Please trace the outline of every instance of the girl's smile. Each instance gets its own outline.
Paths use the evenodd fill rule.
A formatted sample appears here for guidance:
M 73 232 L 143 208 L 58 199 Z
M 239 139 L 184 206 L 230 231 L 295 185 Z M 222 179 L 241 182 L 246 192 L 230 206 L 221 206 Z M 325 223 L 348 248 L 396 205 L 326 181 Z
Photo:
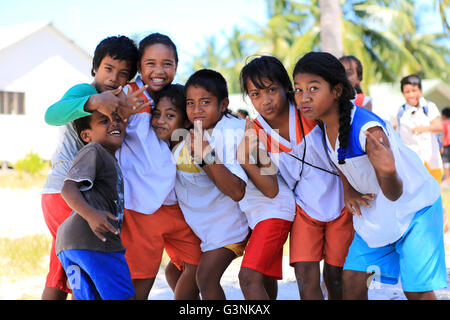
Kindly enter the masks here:
M 177 66 L 173 49 L 163 44 L 158 43 L 150 45 L 146 48 L 140 62 L 139 71 L 145 84 L 147 84 L 150 97 L 155 92 L 159 91 L 165 86 L 171 83 L 175 77 Z

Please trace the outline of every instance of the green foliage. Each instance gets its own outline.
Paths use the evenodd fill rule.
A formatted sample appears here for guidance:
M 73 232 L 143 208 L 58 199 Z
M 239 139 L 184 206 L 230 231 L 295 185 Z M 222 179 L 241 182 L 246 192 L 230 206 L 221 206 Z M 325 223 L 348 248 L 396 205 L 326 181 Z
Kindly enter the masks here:
M 341 0 L 344 55 L 354 55 L 360 59 L 364 67 L 362 87 L 365 92 L 370 84 L 378 82 L 396 82 L 405 75 L 414 73 L 419 74 L 424 78 L 439 78 L 445 81 L 450 81 L 450 48 L 447 33 L 424 34 L 417 31 L 422 29 L 420 15 L 413 0 Z M 266 0 L 268 19 L 264 25 L 255 25 L 254 30 L 245 32 L 236 27 L 226 38 L 223 46 L 219 47 L 216 37 L 209 38 L 201 56 L 193 60 L 192 69 L 211 68 L 221 72 L 227 80 L 230 93 L 239 93 L 239 72 L 250 56 L 266 54 L 273 55 L 280 59 L 290 74 L 297 60 L 307 52 L 321 50 L 320 35 L 320 8 L 318 0 Z M 435 0 L 440 9 L 448 7 L 448 0 Z
M 18 171 L 19 172 L 26 172 L 32 175 L 36 175 L 40 173 L 46 166 L 46 162 L 36 153 L 31 151 L 22 159 L 19 159 L 16 163 L 14 167 L 14 169 Z

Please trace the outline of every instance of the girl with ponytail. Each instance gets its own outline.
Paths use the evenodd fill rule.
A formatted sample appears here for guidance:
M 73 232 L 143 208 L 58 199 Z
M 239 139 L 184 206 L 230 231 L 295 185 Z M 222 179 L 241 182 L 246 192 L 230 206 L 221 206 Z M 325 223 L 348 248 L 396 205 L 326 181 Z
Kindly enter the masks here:
M 343 299 L 368 299 L 368 278 L 375 274 L 374 278 L 386 283 L 396 283 L 400 275 L 404 292 L 408 299 L 436 299 L 433 290 L 446 287 L 446 273 L 442 223 L 443 212 L 439 184 L 428 172 L 419 158 L 413 151 L 402 144 L 390 124 L 369 111 L 351 103 L 354 92 L 346 77 L 344 66 L 331 54 L 323 52 L 310 52 L 298 61 L 293 71 L 295 100 L 297 107 L 306 119 L 322 121 L 325 134 L 325 140 L 329 156 L 338 169 L 344 186 L 344 195 L 346 207 L 353 212 L 353 223 L 356 232 L 345 261 L 343 276 Z

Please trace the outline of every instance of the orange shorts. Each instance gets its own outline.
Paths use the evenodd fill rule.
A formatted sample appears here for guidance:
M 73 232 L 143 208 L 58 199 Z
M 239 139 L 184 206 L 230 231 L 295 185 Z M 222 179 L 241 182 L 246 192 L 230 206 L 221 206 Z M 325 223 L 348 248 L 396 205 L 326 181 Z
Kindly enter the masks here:
M 282 269 L 283 247 L 288 237 L 292 225 L 292 221 L 274 218 L 261 221 L 257 224 L 252 232 L 245 251 L 241 266 L 247 268 L 255 270 L 267 276 L 278 280 L 282 280 Z
M 341 212 L 340 217 L 328 222 L 321 222 L 310 217 L 297 205 L 296 215 L 292 227 L 290 239 L 290 265 L 296 262 L 319 261 L 323 259 L 326 263 L 334 266 L 343 267 L 348 250 L 354 236 L 353 217 L 345 207 Z
M 53 194 L 42 194 L 41 199 L 41 204 L 45 221 L 52 236 L 52 245 L 51 243 L 49 270 L 46 280 L 45 287 L 56 287 L 67 293 L 71 293 L 71 290 L 67 284 L 67 277 L 60 261 L 56 255 L 55 250 L 55 243 L 57 231 L 58 228 L 67 217 L 71 214 L 72 210 L 63 199 L 60 193 Z
M 199 239 L 187 224 L 181 210 L 178 205 L 173 205 L 167 206 L 163 205 L 157 211 L 152 214 L 148 215 L 125 209 L 123 226 L 121 236 L 122 242 L 126 250 L 125 256 L 133 279 L 147 279 L 156 277 L 159 270 L 164 248 L 171 260 L 178 269 L 182 270 L 183 262 L 195 265 L 198 265 L 201 256 L 200 243 Z

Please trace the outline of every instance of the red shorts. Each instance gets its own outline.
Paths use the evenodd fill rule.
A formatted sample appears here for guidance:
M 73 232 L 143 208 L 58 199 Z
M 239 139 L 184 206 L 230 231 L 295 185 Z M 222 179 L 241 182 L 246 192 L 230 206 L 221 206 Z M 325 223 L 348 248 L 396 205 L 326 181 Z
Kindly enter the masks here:
M 251 234 L 250 238 L 246 247 L 241 267 L 243 267 L 258 271 L 266 276 L 274 278 L 278 280 L 282 280 L 282 269 L 283 247 L 286 241 L 292 225 L 292 221 L 274 218 L 261 221 L 255 227 Z
M 132 279 L 147 279 L 156 277 L 159 270 L 164 248 L 171 260 L 178 269 L 182 270 L 183 262 L 195 265 L 198 265 L 201 255 L 200 244 L 200 240 L 194 233 L 188 225 L 185 220 L 181 210 L 178 205 L 167 206 L 163 205 L 157 211 L 152 214 L 148 215 L 125 209 L 123 227 L 121 235 L 122 242 L 126 250 L 125 257 L 128 263 L 130 270 Z
M 334 266 L 343 267 L 348 251 L 348 249 L 353 239 L 354 234 L 353 223 L 353 217 L 345 207 L 339 217 L 329 222 L 322 222 L 309 217 L 297 204 L 297 210 L 290 237 L 290 265 L 296 262 L 317 261 L 321 261 L 323 258 L 326 263 Z
M 71 293 L 71 289 L 67 285 L 67 278 L 64 270 L 55 252 L 55 245 L 57 230 L 64 220 L 71 214 L 72 210 L 63 199 L 60 193 L 54 194 L 42 194 L 41 200 L 41 204 L 45 221 L 52 236 L 52 242 L 50 254 L 50 263 L 45 285 L 47 287 L 56 287 L 65 292 Z

